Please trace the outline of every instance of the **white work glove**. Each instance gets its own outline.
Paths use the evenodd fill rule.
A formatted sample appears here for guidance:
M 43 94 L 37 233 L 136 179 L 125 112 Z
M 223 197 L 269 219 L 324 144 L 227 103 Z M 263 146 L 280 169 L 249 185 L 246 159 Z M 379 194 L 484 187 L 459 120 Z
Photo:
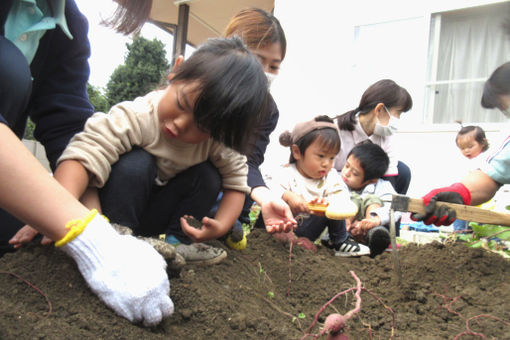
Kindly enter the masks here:
M 173 313 L 174 306 L 169 296 L 170 286 L 166 270 L 166 263 L 160 254 L 150 245 L 129 235 L 119 235 L 101 215 L 94 211 L 84 220 L 72 221 L 78 226 L 77 231 L 78 235 L 73 239 L 72 231 L 55 244 L 75 260 L 81 273 L 93 292 L 108 306 L 113 309 L 116 313 L 132 322 L 142 322 L 146 326 L 154 326 Z M 80 234 L 80 224 L 86 226 Z M 92 217 L 89 223 L 85 222 Z

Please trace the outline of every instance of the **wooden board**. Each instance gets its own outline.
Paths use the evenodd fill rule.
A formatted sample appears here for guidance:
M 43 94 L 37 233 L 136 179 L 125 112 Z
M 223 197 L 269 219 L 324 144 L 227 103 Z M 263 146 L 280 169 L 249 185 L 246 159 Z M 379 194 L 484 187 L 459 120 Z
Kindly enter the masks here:
M 436 202 L 436 204 L 440 206 L 444 205 L 455 210 L 457 218 L 463 220 L 497 225 L 510 226 L 510 214 L 488 210 L 472 206 L 443 202 Z M 407 208 L 393 205 L 392 206 L 395 210 L 412 212 L 415 213 L 425 213 L 425 206 L 422 199 L 412 198 L 405 197 L 408 201 Z

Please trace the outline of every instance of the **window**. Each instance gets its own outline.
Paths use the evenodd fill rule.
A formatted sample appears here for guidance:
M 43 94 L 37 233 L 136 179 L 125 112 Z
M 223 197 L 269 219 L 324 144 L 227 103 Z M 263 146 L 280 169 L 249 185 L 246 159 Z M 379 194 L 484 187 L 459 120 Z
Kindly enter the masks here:
M 480 104 L 484 82 L 497 67 L 510 59 L 510 35 L 505 32 L 502 25 L 509 16 L 510 10 L 510 3 L 506 2 L 489 5 L 433 14 L 431 19 L 427 65 L 427 80 L 425 92 L 425 121 L 434 124 L 454 123 L 457 119 L 465 123 L 500 122 L 504 121 L 504 116 L 493 110 L 483 109 Z
M 426 80 L 426 74 L 424 65 L 426 65 L 427 35 L 427 23 L 425 17 L 414 17 L 394 20 L 371 24 L 355 26 L 354 31 L 354 38 L 353 75 L 350 81 L 351 87 L 355 88 L 355 98 L 359 99 L 368 86 L 382 79 L 391 79 L 401 86 L 407 89 L 413 99 L 413 109 L 406 116 L 406 120 L 421 121 L 421 113 L 423 106 L 423 87 Z

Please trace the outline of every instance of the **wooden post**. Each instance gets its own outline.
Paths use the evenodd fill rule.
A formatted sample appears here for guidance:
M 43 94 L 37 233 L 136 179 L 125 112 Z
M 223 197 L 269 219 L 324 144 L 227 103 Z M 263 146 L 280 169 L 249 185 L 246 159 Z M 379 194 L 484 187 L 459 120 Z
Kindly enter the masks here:
M 391 210 L 390 208 L 390 236 L 392 248 L 392 252 L 394 261 L 394 268 L 396 275 L 397 281 L 397 285 L 400 286 L 402 281 L 402 277 L 400 265 L 398 256 L 398 252 L 396 238 L 396 226 L 393 207 Z
M 178 21 L 177 26 L 174 32 L 173 50 L 172 61 L 172 66 L 174 65 L 176 58 L 180 55 L 184 56 L 187 40 L 188 25 L 189 15 L 189 4 L 180 4 L 178 14 Z

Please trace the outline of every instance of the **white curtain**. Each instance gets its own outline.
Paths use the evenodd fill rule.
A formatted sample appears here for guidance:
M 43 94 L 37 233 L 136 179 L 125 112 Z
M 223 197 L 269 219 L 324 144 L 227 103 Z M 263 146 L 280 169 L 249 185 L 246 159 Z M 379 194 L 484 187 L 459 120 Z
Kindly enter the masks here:
M 433 43 L 429 46 L 439 46 L 438 54 L 436 79 L 438 83 L 434 84 L 434 75 L 430 76 L 434 85 L 429 88 L 429 95 L 434 95 L 433 123 L 453 123 L 457 120 L 467 123 L 496 122 L 504 121 L 503 115 L 499 114 L 493 110 L 484 110 L 480 104 L 484 82 L 497 67 L 510 59 L 510 36 L 502 27 L 503 21 L 510 18 L 510 2 L 496 4 L 437 14 L 433 19 L 437 20 L 439 15 L 441 21 L 439 44 Z

